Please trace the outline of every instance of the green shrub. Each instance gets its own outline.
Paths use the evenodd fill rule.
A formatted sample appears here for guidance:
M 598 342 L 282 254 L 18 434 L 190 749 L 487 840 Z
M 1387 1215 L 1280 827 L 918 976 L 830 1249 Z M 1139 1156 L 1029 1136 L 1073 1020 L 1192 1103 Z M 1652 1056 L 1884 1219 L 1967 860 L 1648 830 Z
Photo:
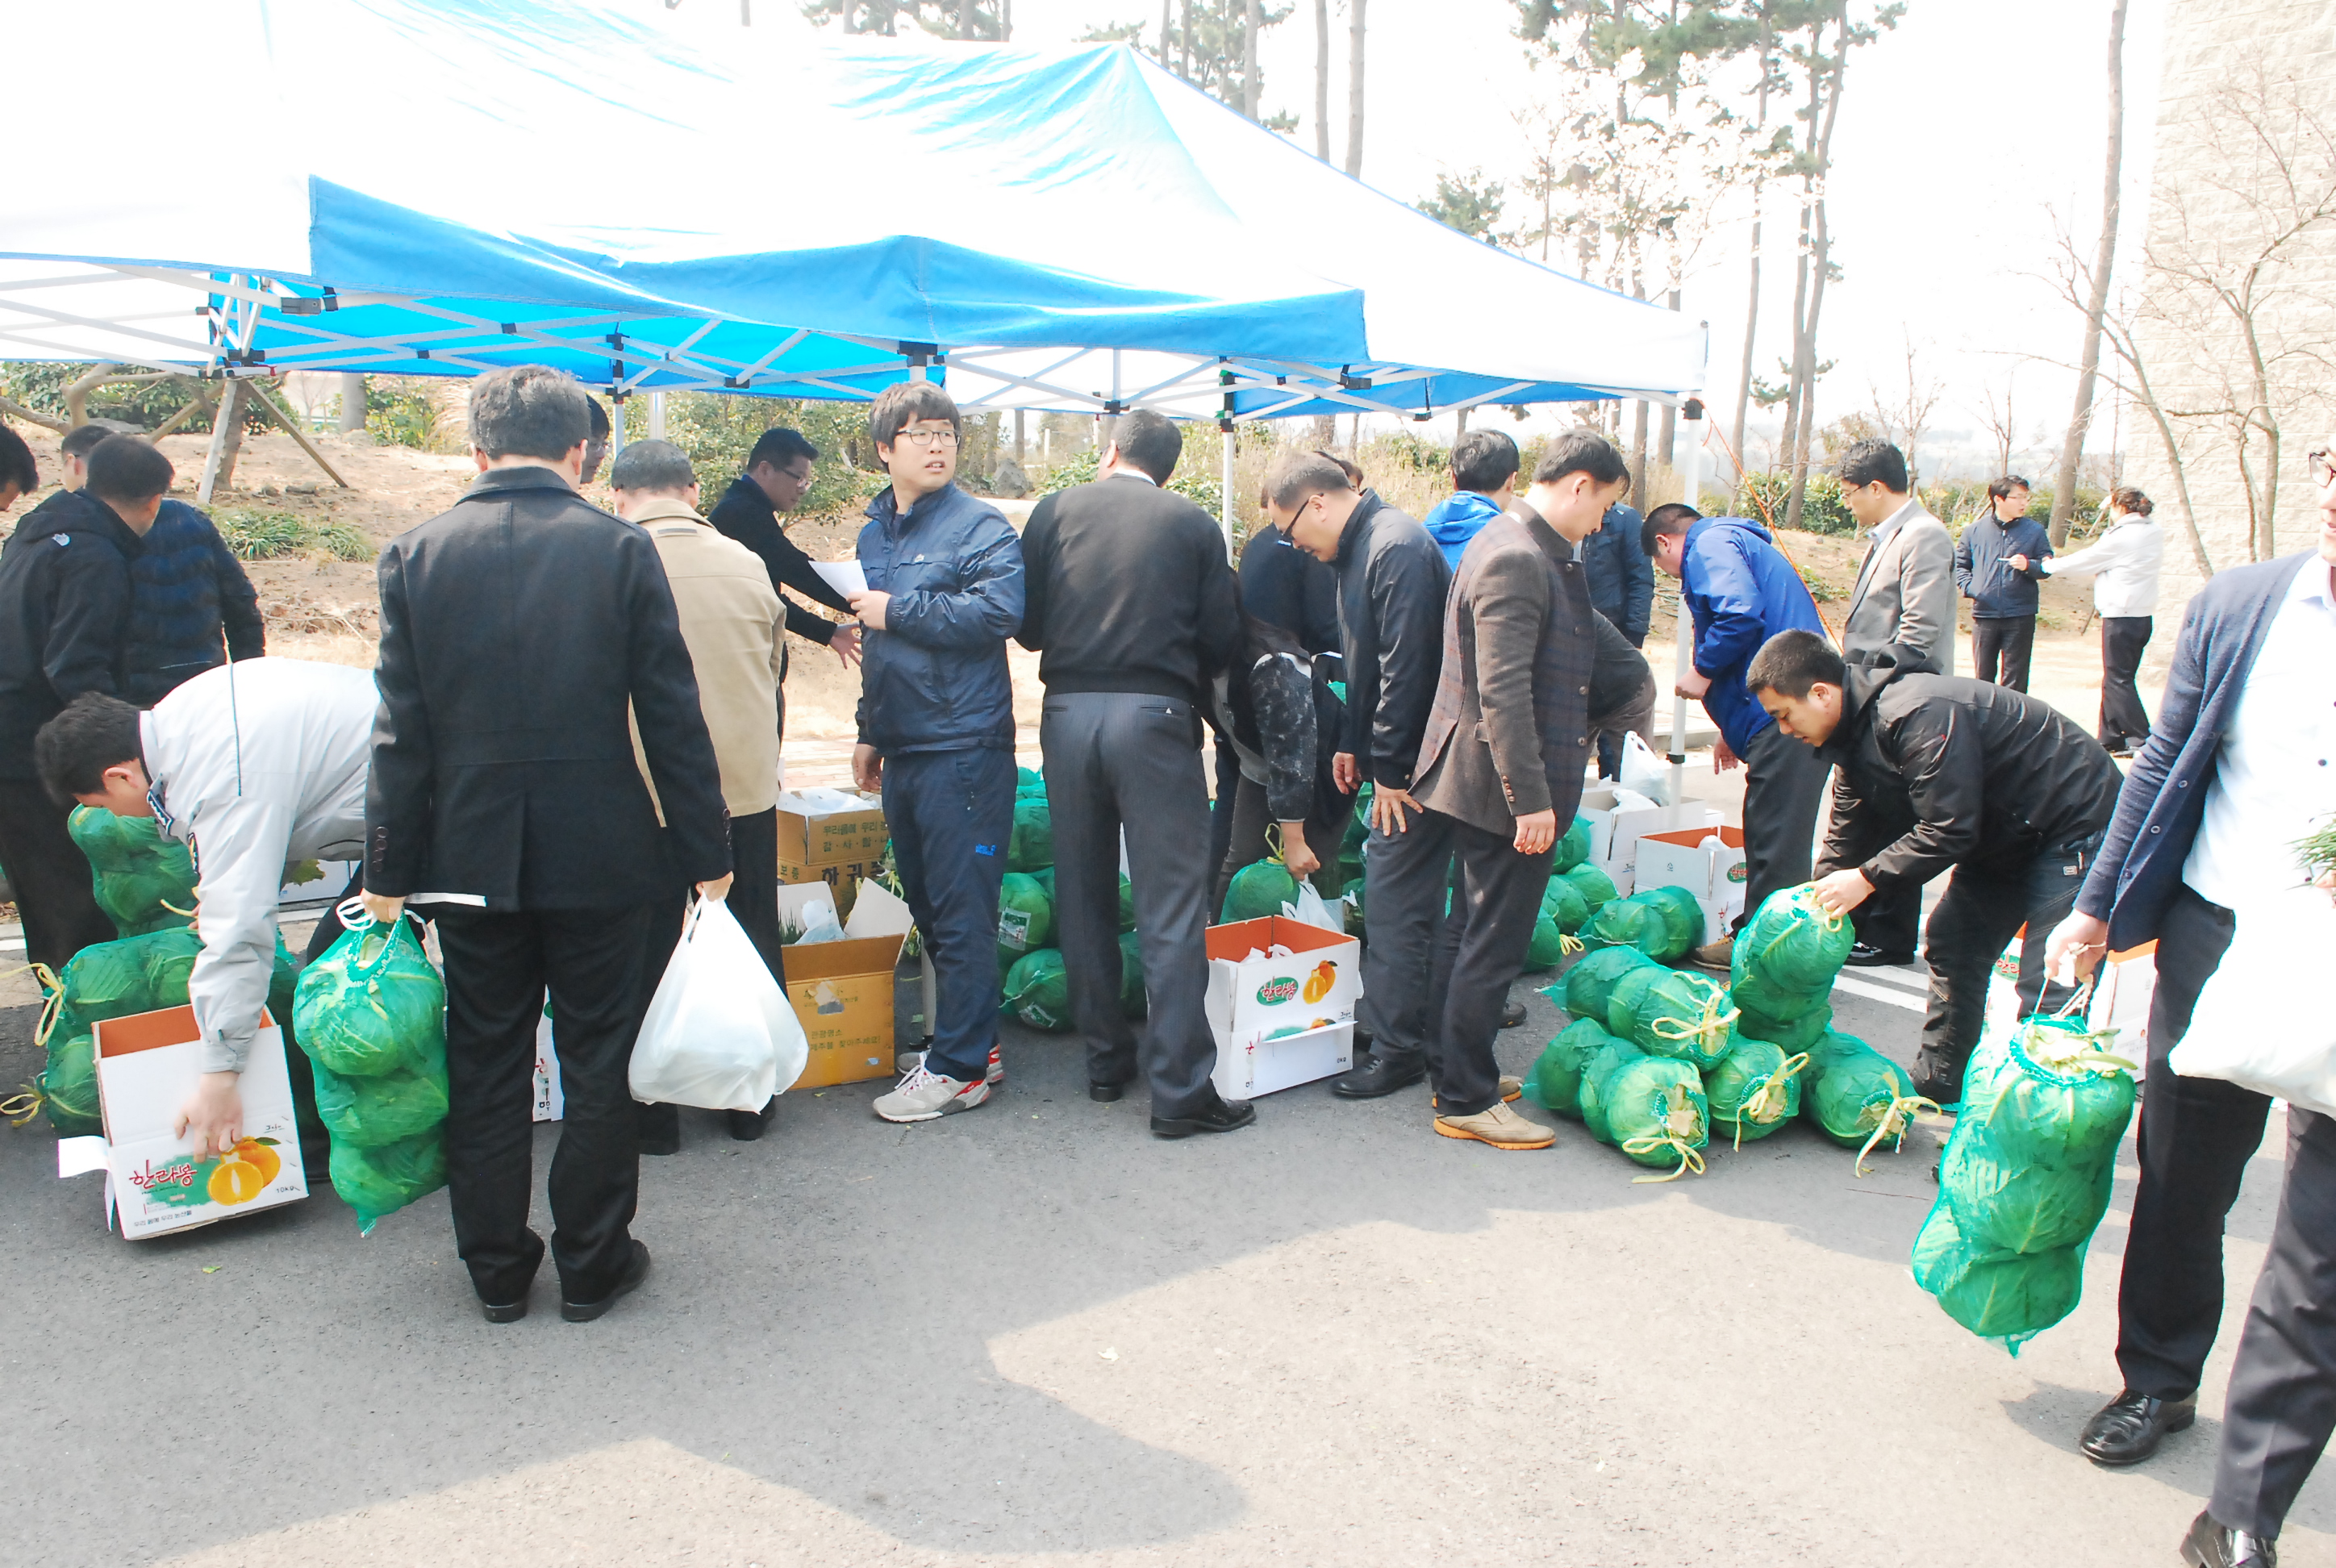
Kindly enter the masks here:
M 246 508 L 220 508 L 212 514 L 214 522 L 232 552 L 245 560 L 280 559 L 316 550 L 341 560 L 360 561 L 374 560 L 376 552 L 371 542 L 357 530 L 346 523 L 315 523 L 290 512 Z
M 1192 501 L 1213 518 L 1221 514 L 1222 493 L 1222 482 L 1212 473 L 1202 471 L 1188 462 L 1179 462 L 1178 470 L 1165 488 Z M 1054 465 L 1038 483 L 1037 493 L 1043 495 L 1095 481 L 1100 457 L 1094 450 L 1086 450 Z

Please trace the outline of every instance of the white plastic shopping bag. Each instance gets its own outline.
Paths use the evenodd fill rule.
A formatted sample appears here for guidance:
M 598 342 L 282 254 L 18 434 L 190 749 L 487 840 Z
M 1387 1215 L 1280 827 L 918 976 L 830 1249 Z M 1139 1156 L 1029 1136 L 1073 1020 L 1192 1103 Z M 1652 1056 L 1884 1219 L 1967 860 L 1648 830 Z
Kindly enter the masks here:
M 1620 768 L 1620 784 L 1622 788 L 1643 796 L 1659 804 L 1671 804 L 1669 765 L 1655 754 L 1635 731 L 1624 735 Z
M 722 901 L 701 900 L 695 905 L 643 1021 L 630 1061 L 628 1086 L 636 1101 L 755 1112 L 800 1076 L 808 1060 L 808 1040 L 785 996 L 742 928 Z
M 1310 882 L 1299 878 L 1296 904 L 1284 903 L 1282 913 L 1301 922 L 1344 935 L 1344 922 L 1332 911 Z
M 2171 1053 L 2171 1066 L 2182 1076 L 2226 1080 L 2321 1114 L 2336 1115 L 2336 1009 L 2326 1006 L 2322 978 L 2336 947 L 2336 903 L 2326 890 L 2304 885 L 2238 906 L 2232 942 L 2197 998 L 2188 1029 Z

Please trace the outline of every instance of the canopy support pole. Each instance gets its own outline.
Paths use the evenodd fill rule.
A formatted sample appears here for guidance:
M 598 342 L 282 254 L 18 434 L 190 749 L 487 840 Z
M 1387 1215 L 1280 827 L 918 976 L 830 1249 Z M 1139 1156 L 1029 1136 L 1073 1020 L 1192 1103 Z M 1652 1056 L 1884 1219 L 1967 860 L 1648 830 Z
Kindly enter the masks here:
M 1690 674 L 1694 632 L 1683 592 L 1675 621 L 1675 676 L 1670 735 L 1667 759 L 1669 765 L 1669 800 L 1665 803 L 1676 810 L 1686 799 L 1684 782 L 1686 757 L 1683 740 L 1687 731 L 1687 698 L 1677 690 Z M 1689 398 L 1680 411 L 1684 419 L 1685 452 L 1680 463 L 1684 501 L 1692 507 L 1698 504 L 1700 492 L 1704 406 L 1698 399 Z
M 198 491 L 197 505 L 209 507 L 217 490 L 231 482 L 241 443 L 242 430 L 249 385 L 243 378 L 229 376 L 225 383 L 213 417 L 213 428 Z
M 666 420 L 666 394 L 661 391 L 652 391 L 649 394 L 647 420 L 647 439 L 662 441 L 667 439 Z
M 239 383 L 258 404 L 263 412 L 298 445 L 340 489 L 353 488 L 337 472 L 311 441 L 300 423 L 279 405 L 256 383 Z
M 1228 420 L 1222 428 L 1221 521 L 1229 559 L 1234 559 L 1234 499 L 1236 453 L 1235 437 L 1231 423 Z

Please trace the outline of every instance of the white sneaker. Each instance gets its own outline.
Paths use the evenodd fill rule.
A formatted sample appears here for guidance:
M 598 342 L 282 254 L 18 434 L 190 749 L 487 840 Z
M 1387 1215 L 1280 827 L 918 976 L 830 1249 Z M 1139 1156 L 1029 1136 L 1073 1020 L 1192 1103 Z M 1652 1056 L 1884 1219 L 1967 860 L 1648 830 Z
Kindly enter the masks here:
M 988 1055 L 986 1082 L 993 1089 L 1004 1082 L 1006 1076 L 999 1047 L 994 1043 Z M 913 1071 L 924 1062 L 927 1053 L 922 1050 L 899 1053 L 896 1057 L 896 1071 L 905 1075 Z
M 985 1102 L 990 1092 L 987 1081 L 966 1082 L 930 1072 L 920 1063 L 893 1091 L 874 1100 L 872 1108 L 881 1118 L 896 1123 L 920 1122 L 973 1108 Z

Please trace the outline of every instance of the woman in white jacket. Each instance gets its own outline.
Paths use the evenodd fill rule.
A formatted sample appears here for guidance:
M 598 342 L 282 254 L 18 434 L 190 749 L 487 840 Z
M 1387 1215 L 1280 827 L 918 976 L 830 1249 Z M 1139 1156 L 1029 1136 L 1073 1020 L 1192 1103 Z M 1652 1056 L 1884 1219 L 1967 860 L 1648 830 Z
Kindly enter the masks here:
M 2110 494 L 2111 522 L 2092 546 L 2082 550 L 2040 562 L 2048 576 L 2095 576 L 2094 599 L 2101 631 L 2103 674 L 2098 739 L 2114 756 L 2129 757 L 2148 739 L 2151 723 L 2136 687 L 2136 675 L 2153 632 L 2164 544 L 2163 529 L 2152 521 L 2153 502 L 2136 488 L 2120 486 Z
M 199 930 L 203 942 L 190 978 L 190 997 L 201 1038 L 203 1074 L 176 1130 L 205 1152 L 232 1147 L 242 1129 L 238 1079 L 265 1007 L 277 937 L 277 898 L 287 863 L 302 860 L 357 860 L 364 850 L 365 790 L 378 696 L 369 670 L 263 657 L 218 667 L 182 684 L 148 712 L 99 694 L 84 694 L 43 727 L 35 741 L 36 764 L 50 793 L 127 816 L 154 817 L 162 834 L 192 845 L 199 875 Z M 308 1078 L 305 1058 L 287 1060 L 297 1096 Z

